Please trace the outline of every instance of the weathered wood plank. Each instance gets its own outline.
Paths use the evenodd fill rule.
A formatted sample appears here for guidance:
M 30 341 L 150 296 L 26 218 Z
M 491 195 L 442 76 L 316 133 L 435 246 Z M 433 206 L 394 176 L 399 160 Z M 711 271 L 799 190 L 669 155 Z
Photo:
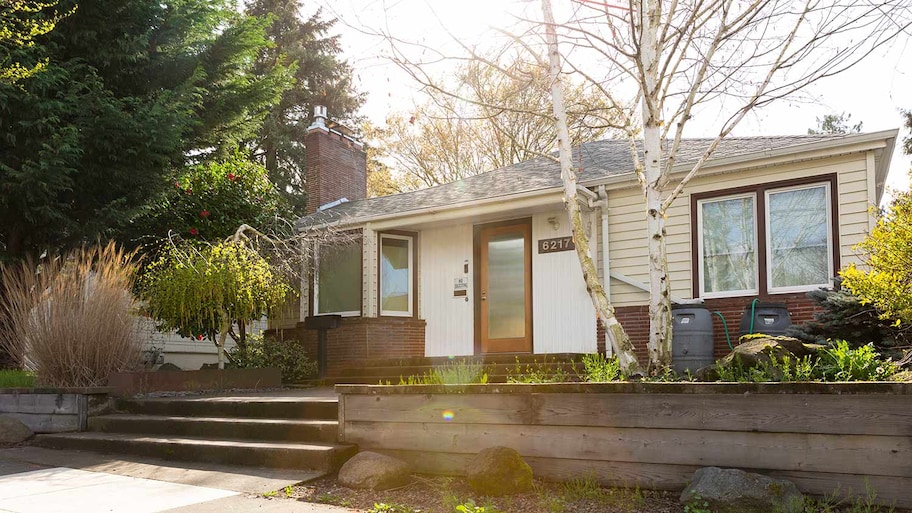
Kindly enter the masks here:
M 514 448 L 524 456 L 682 465 L 707 466 L 826 472 L 836 468 L 849 474 L 894 476 L 903 477 L 912 475 L 912 463 L 907 456 L 912 453 L 912 439 L 905 436 L 894 437 L 888 436 L 729 432 L 724 431 L 560 426 L 529 426 L 515 425 L 358 422 L 345 421 L 346 441 L 364 447 L 435 452 L 474 453 L 486 447 L 502 445 Z
M 762 394 L 729 395 L 725 394 L 699 395 L 674 394 L 533 394 L 532 408 L 533 424 L 547 425 L 588 426 L 685 429 L 706 429 L 710 430 L 883 435 L 912 435 L 912 396 L 789 394 L 778 395 Z
M 876 494 L 876 502 L 880 504 L 912 509 L 912 477 L 868 476 L 853 474 L 777 471 L 769 472 L 772 477 L 788 479 L 794 482 L 803 493 L 824 497 L 865 497 L 868 492 Z
M 373 421 L 422 422 L 492 424 L 523 424 L 531 422 L 530 395 L 462 395 L 458 394 L 444 395 L 417 394 L 413 395 L 344 395 L 345 421 Z
M 3 416 L 10 417 L 19 420 L 35 433 L 55 433 L 75 431 L 79 431 L 79 416 L 71 414 L 44 414 L 22 413 L 4 413 Z
M 53 413 L 62 414 L 78 414 L 78 394 L 0 394 L 0 413 L 18 413 L 49 414 Z

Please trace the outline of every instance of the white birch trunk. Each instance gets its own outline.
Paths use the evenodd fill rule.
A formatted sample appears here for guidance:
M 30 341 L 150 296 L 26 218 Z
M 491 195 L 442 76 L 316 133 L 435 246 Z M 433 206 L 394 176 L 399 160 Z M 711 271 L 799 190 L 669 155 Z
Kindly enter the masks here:
M 559 159 L 564 190 L 563 200 L 568 213 L 577 254 L 582 270 L 584 279 L 599 320 L 606 331 L 611 347 L 618 359 L 621 367 L 628 375 L 640 372 L 640 367 L 634 351 L 634 346 L 616 317 L 615 312 L 598 278 L 596 267 L 590 255 L 589 241 L 583 225 L 577 194 L 577 180 L 573 169 L 570 140 L 562 86 L 560 75 L 560 57 L 550 0 L 542 0 L 542 8 L 545 24 L 551 82 L 551 91 L 553 111 L 559 146 Z
M 647 222 L 649 285 L 650 290 L 649 313 L 650 323 L 648 349 L 650 374 L 660 373 L 671 365 L 671 316 L 670 289 L 667 271 L 665 213 L 663 207 L 662 192 L 669 180 L 663 172 L 662 151 L 662 99 L 657 85 L 659 72 L 657 39 L 661 14 L 661 0 L 646 0 L 640 4 L 642 22 L 640 44 L 640 63 L 643 76 L 642 105 L 644 152 L 643 170 L 645 181 L 644 193 Z

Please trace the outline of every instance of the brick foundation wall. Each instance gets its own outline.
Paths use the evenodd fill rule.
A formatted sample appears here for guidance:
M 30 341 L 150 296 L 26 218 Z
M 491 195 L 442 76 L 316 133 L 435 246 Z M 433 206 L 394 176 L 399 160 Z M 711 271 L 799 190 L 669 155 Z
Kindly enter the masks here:
M 631 338 L 637 350 L 637 357 L 642 361 L 647 361 L 646 346 L 648 339 L 649 327 L 648 306 L 617 307 L 617 317 Z M 707 299 L 704 303 L 711 312 L 719 311 L 726 319 L 733 344 L 737 344 L 741 319 L 745 309 L 755 297 L 737 297 L 739 298 Z M 797 325 L 813 319 L 815 313 L 820 310 L 805 292 L 760 297 L 761 303 L 772 303 L 785 304 L 790 312 L 792 324 Z M 723 324 L 717 315 L 712 315 L 714 332 L 714 356 L 718 359 L 730 353 L 727 343 Z M 604 339 L 604 330 L 598 328 L 599 350 L 603 351 Z
M 327 375 L 333 375 L 334 371 L 344 368 L 357 366 L 365 360 L 423 357 L 425 353 L 425 335 L 426 321 L 422 319 L 389 317 L 372 318 L 362 317 L 342 318 L 340 328 L 328 330 L 327 364 Z M 303 323 L 299 323 L 297 327 L 289 329 L 271 330 L 271 334 L 280 339 L 294 339 L 302 341 L 308 354 L 316 359 L 318 331 L 303 329 Z

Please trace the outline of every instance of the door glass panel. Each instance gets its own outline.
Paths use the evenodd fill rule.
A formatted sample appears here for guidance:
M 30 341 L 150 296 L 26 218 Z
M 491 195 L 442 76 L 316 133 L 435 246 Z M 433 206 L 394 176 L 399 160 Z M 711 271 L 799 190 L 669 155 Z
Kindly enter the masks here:
M 493 234 L 488 241 L 487 269 L 488 283 L 487 297 L 488 323 L 488 338 L 493 339 L 524 337 L 526 323 L 525 292 L 525 238 L 522 232 Z
M 380 281 L 381 295 L 381 311 L 386 312 L 410 312 L 411 308 L 410 295 L 410 240 L 388 237 L 382 237 L 381 243 Z

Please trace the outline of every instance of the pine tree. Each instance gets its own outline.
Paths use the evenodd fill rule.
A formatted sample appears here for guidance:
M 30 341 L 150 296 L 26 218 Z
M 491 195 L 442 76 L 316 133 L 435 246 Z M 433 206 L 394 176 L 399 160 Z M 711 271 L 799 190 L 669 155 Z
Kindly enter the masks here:
M 284 92 L 280 102 L 271 110 L 262 128 L 253 142 L 255 156 L 268 169 L 271 180 L 297 211 L 302 211 L 305 203 L 304 181 L 306 149 L 304 143 L 306 128 L 310 124 L 314 105 L 324 105 L 333 119 L 351 120 L 353 113 L 363 102 L 363 96 L 355 92 L 352 82 L 352 71 L 350 66 L 340 58 L 339 35 L 327 35 L 336 22 L 336 19 L 324 19 L 321 9 L 307 19 L 301 17 L 303 6 L 301 0 L 254 0 L 247 4 L 247 12 L 256 17 L 271 17 L 271 24 L 265 29 L 272 46 L 261 50 L 256 63 L 258 73 L 266 72 L 276 66 L 293 67 L 294 85 Z
M 266 21 L 239 14 L 227 0 L 170 0 L 156 3 L 142 0 L 111 0 L 103 2 L 84 2 L 48 34 L 35 38 L 34 52 L 49 59 L 43 71 L 14 85 L 0 84 L 0 257 L 14 258 L 62 248 L 117 234 L 132 241 L 140 236 L 132 222 L 150 199 L 172 184 L 171 175 L 181 169 L 187 161 L 226 155 L 241 141 L 252 136 L 289 81 L 285 69 L 279 66 L 252 73 L 253 59 L 267 43 L 264 31 Z M 58 10 L 69 13 L 75 7 L 74 0 L 61 0 Z

